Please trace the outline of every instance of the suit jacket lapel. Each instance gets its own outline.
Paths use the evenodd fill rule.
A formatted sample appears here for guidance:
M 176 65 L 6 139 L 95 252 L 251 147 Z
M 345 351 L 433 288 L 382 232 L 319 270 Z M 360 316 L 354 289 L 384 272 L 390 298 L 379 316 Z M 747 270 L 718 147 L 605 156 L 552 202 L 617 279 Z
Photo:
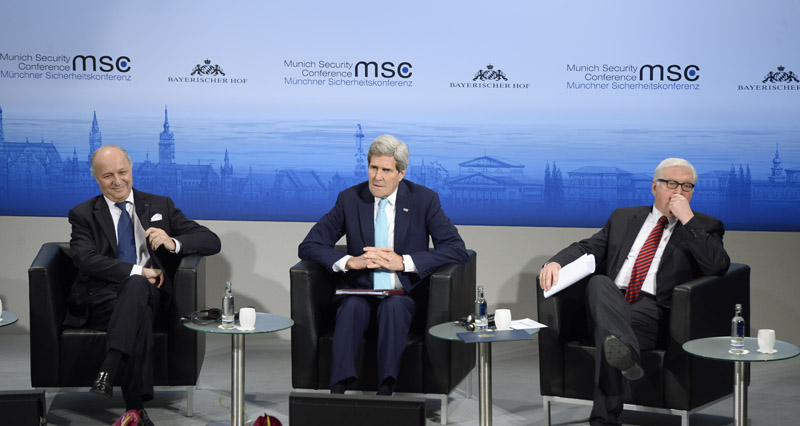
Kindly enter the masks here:
M 666 260 L 671 256 L 676 246 L 680 243 L 679 231 L 683 226 L 681 222 L 677 221 L 667 244 L 661 256 L 661 260 L 659 265 L 659 269 L 661 269 L 661 266 L 670 263 Z
M 408 189 L 405 184 L 401 181 L 398 189 L 395 208 L 394 247 L 395 254 L 404 252 L 404 244 L 410 222 L 411 197 Z
M 631 249 L 631 248 L 647 217 L 649 210 L 643 208 L 642 210 L 634 214 L 628 221 L 624 239 L 612 272 L 609 276 L 613 279 L 619 272 Z
M 134 190 L 134 203 L 137 215 L 142 226 L 145 231 L 150 227 L 150 205 L 149 201 L 147 197 L 143 196 L 141 192 Z
M 362 238 L 365 246 L 374 246 L 374 201 L 375 197 L 370 193 L 368 186 L 365 186 L 360 195 L 361 201 L 358 206 L 358 210 L 359 220 L 361 228 Z
M 114 254 L 114 258 L 118 256 L 117 234 L 109 208 L 103 196 L 101 194 L 98 198 L 95 204 L 93 213 L 95 221 L 99 224 L 106 239 Z

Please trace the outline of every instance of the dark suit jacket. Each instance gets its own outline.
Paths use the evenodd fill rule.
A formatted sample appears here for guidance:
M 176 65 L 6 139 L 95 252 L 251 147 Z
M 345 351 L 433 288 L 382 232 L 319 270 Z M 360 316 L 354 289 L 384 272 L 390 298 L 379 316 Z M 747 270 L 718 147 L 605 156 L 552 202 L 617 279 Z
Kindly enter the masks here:
M 465 263 L 468 257 L 464 243 L 455 227 L 444 213 L 436 191 L 403 179 L 397 189 L 394 238 L 394 251 L 401 255 L 410 255 L 419 272 L 418 274 L 398 272 L 398 278 L 407 292 L 442 265 L 450 263 Z M 317 261 L 332 271 L 333 264 L 344 256 L 333 247 L 344 234 L 347 240 L 347 254 L 358 256 L 364 253 L 363 247 L 374 246 L 374 196 L 370 193 L 367 181 L 340 192 L 334 207 L 314 225 L 299 247 L 300 259 Z M 347 271 L 344 279 L 336 286 L 351 288 L 372 288 L 372 270 Z M 429 242 L 432 238 L 434 250 L 429 252 Z
M 69 220 L 72 227 L 70 249 L 78 273 L 68 299 L 68 310 L 64 325 L 71 327 L 80 327 L 86 322 L 90 308 L 100 302 L 95 296 L 105 289 L 110 289 L 130 275 L 133 264 L 119 261 L 117 257 L 116 230 L 107 204 L 103 196 L 99 195 L 73 208 L 69 213 Z M 170 236 L 181 242 L 181 254 L 172 254 L 162 246 L 154 253 L 147 244 L 151 259 L 151 267 L 164 270 L 165 282 L 162 288 L 162 306 L 168 306 L 172 291 L 172 278 L 182 255 L 189 254 L 213 255 L 220 251 L 221 244 L 218 236 L 207 228 L 187 219 L 170 198 L 141 192 L 133 189 L 134 201 L 137 215 L 144 229 L 155 227 L 162 229 Z M 156 213 L 162 215 L 160 220 L 150 222 Z
M 721 275 L 726 272 L 730 264 L 730 260 L 723 246 L 724 227 L 721 221 L 705 214 L 693 212 L 695 216 L 685 225 L 678 222 L 663 253 L 656 277 L 656 298 L 663 306 L 670 307 L 672 291 L 675 286 L 704 275 Z M 602 229 L 591 237 L 572 244 L 554 256 L 550 260 L 564 266 L 585 253 L 592 253 L 596 259 L 596 273 L 603 274 L 615 280 L 643 224 L 651 210 L 652 206 L 637 207 L 621 208 L 614 211 Z

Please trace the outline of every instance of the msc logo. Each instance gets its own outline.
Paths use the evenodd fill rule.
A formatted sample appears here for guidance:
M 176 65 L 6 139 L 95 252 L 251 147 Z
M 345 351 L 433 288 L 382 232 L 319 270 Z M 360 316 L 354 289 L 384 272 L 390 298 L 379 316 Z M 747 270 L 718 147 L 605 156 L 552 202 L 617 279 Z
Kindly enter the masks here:
M 76 55 L 72 62 L 73 71 L 98 71 L 107 72 L 118 71 L 124 73 L 130 71 L 130 58 L 126 56 L 121 56 L 115 59 L 109 56 L 102 56 L 98 58 L 92 55 Z M 98 68 L 98 62 L 100 65 Z
M 689 81 L 695 81 L 699 79 L 699 66 L 695 65 L 689 65 L 683 68 L 679 65 L 670 65 L 666 67 L 667 80 L 672 81 L 678 81 L 682 79 Z M 665 67 L 662 65 L 651 65 L 647 64 L 640 67 L 639 78 L 641 80 L 646 80 L 645 73 L 649 71 L 649 81 L 656 79 L 663 82 L 665 73 Z
M 359 77 L 359 72 L 361 71 L 364 77 L 374 77 L 393 78 L 397 76 L 404 79 L 409 78 L 413 74 L 411 70 L 412 66 L 409 62 L 402 62 L 396 65 L 392 62 L 387 61 L 380 64 L 373 61 L 368 62 L 364 61 L 360 61 L 355 64 L 355 77 Z

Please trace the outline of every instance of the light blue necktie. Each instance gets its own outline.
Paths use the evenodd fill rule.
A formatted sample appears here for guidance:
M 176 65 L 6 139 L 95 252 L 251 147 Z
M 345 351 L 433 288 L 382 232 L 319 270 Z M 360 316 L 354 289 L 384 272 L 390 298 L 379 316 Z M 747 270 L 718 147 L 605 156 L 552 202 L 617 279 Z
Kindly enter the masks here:
M 389 247 L 388 236 L 388 221 L 385 209 L 386 204 L 388 203 L 388 199 L 380 199 L 378 212 L 375 222 L 375 247 Z M 390 272 L 380 271 L 375 271 L 373 274 L 373 283 L 374 289 L 391 289 L 391 283 Z
M 121 261 L 136 264 L 137 260 L 134 231 L 131 218 L 126 208 L 127 201 L 115 203 L 115 204 L 121 211 L 117 229 L 118 235 L 118 259 Z

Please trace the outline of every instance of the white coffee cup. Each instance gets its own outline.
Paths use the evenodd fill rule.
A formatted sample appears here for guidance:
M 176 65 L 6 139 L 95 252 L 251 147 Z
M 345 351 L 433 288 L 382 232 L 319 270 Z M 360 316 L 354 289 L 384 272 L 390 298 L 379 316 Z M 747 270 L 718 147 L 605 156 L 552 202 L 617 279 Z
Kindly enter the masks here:
M 494 318 L 496 330 L 509 330 L 511 321 L 511 311 L 508 309 L 497 309 L 494 314 Z
M 770 353 L 774 351 L 775 339 L 776 341 L 775 332 L 773 329 L 759 329 L 757 333 L 758 346 L 760 352 Z
M 240 327 L 246 330 L 250 330 L 254 328 L 256 321 L 256 312 L 254 308 L 250 307 L 240 308 L 239 317 Z

